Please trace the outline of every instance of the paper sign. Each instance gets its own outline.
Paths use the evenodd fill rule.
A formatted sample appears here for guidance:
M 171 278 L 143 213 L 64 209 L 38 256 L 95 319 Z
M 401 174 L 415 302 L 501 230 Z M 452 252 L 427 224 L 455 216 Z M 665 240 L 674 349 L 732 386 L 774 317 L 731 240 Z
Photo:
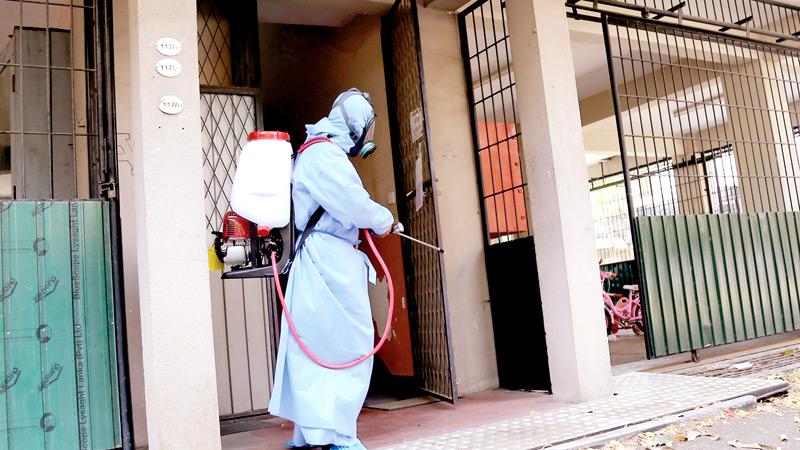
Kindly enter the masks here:
M 415 108 L 410 114 L 410 129 L 413 143 L 420 139 L 424 136 L 424 121 L 422 112 L 421 108 Z
M 159 39 L 156 44 L 156 48 L 158 52 L 165 56 L 175 56 L 181 53 L 182 49 L 182 44 L 176 39 L 168 37 L 164 37 L 166 38 Z
M 177 76 L 182 73 L 182 66 L 180 62 L 174 59 L 169 58 L 165 58 L 158 61 L 156 65 L 156 69 L 159 74 L 165 77 L 172 78 Z
M 415 198 L 415 211 L 419 211 L 423 207 L 424 203 L 424 192 L 423 173 L 422 156 L 421 151 L 422 150 L 418 149 L 417 156 L 415 164 L 415 189 L 416 193 Z

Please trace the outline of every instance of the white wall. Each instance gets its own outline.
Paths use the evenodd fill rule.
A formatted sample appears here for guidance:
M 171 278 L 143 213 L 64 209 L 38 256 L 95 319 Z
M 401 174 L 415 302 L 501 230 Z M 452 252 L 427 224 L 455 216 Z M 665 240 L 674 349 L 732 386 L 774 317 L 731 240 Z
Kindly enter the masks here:
M 484 252 L 483 233 L 468 100 L 456 16 L 440 11 L 419 7 L 422 53 L 431 143 L 431 154 L 442 235 L 441 242 L 446 251 L 444 255 L 451 328 L 459 396 L 497 387 L 498 381 Z

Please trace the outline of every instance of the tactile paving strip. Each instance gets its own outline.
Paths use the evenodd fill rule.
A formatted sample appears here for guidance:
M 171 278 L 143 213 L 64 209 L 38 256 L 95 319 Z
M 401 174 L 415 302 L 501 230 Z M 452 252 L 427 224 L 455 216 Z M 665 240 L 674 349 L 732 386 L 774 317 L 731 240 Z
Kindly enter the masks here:
M 614 396 L 605 399 L 573 405 L 545 413 L 534 413 L 526 416 L 432 437 L 393 445 L 382 450 L 421 449 L 538 449 L 605 432 L 694 409 L 702 406 L 748 395 L 761 397 L 789 388 L 786 383 L 773 380 L 738 378 L 713 378 L 637 372 L 614 377 Z

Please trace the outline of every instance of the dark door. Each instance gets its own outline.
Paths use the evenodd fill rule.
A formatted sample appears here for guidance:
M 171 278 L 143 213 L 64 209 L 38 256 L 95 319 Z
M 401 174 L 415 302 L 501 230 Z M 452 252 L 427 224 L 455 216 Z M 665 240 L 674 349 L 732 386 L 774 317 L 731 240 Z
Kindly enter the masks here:
M 550 380 L 533 236 L 529 227 L 527 207 L 528 188 L 521 156 L 522 140 L 517 117 L 515 83 L 510 63 L 511 57 L 504 3 L 500 0 L 484 0 L 476 3 L 459 15 L 459 25 L 472 117 L 472 125 L 483 216 L 486 260 L 500 386 L 507 389 L 550 390 Z

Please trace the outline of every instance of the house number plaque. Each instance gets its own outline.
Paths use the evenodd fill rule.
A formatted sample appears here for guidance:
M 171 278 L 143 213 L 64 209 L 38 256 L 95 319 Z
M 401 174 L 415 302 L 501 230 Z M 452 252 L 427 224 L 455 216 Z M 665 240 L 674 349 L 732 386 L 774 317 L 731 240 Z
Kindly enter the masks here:
M 166 95 L 160 99 L 158 106 L 159 110 L 165 114 L 174 115 L 178 114 L 182 112 L 184 108 L 184 104 L 182 100 L 178 97 L 173 95 Z
M 180 62 L 176 60 L 169 58 L 165 58 L 157 62 L 156 67 L 157 72 L 161 75 L 165 77 L 172 78 L 177 76 L 181 74 L 182 70 L 182 66 Z
M 182 44 L 176 39 L 168 37 L 164 37 L 166 38 L 159 39 L 156 44 L 156 48 L 158 52 L 165 56 L 175 56 L 181 53 L 182 49 Z

